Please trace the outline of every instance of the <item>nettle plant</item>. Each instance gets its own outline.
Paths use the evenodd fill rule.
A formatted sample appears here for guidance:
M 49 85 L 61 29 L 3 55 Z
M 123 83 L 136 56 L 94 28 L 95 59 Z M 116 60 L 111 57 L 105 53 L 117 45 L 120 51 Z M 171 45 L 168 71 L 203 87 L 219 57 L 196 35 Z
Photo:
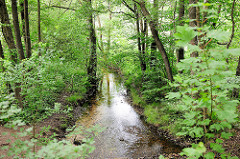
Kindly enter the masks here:
M 183 149 L 182 155 L 186 155 L 192 158 L 204 157 L 210 159 L 214 158 L 217 154 L 224 158 L 235 158 L 225 153 L 222 144 L 224 139 L 227 139 L 233 135 L 230 130 L 236 121 L 238 116 L 236 111 L 239 101 L 231 99 L 231 93 L 234 88 L 239 88 L 235 81 L 236 80 L 235 73 L 236 71 L 230 68 L 230 63 L 226 62 L 226 59 L 231 57 L 233 59 L 238 56 L 240 56 L 240 49 L 228 49 L 218 46 L 211 47 L 207 46 L 208 42 L 206 43 L 205 47 L 194 46 L 188 43 L 200 32 L 194 30 L 194 29 L 185 25 L 177 28 L 176 38 L 179 39 L 178 44 L 183 47 L 188 48 L 188 54 L 196 51 L 199 53 L 199 57 L 191 57 L 183 60 L 177 65 L 178 70 L 182 72 L 175 76 L 175 82 L 171 85 L 180 91 L 168 93 L 167 99 L 178 99 L 179 103 L 176 108 L 183 113 L 182 118 L 178 120 L 178 124 L 181 130 L 177 135 L 189 136 L 192 138 L 202 141 L 197 144 L 193 144 L 191 148 L 187 148 Z M 220 41 L 224 40 L 226 41 L 229 34 L 227 32 L 220 30 L 216 30 L 208 31 L 209 27 L 201 30 L 206 33 L 206 36 L 202 38 L 202 40 L 209 41 Z M 203 142 L 207 143 L 209 140 L 211 151 L 206 154 L 206 146 Z

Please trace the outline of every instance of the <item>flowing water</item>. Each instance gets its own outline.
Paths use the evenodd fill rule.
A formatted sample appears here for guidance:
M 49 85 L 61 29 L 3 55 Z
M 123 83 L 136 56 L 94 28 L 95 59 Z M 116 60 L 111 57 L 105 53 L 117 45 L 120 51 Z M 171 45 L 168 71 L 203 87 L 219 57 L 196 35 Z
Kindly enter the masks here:
M 180 151 L 180 148 L 176 146 L 165 140 L 161 139 L 154 133 L 149 130 L 147 125 L 141 120 L 139 116 L 134 109 L 126 100 L 126 90 L 123 85 L 116 81 L 113 74 L 108 74 L 104 76 L 104 81 L 102 87 L 102 95 L 98 96 L 98 101 L 91 107 L 90 111 L 77 122 L 77 124 L 90 127 L 89 126 L 98 124 L 106 129 L 95 138 L 95 144 L 96 150 L 92 153 L 90 158 L 98 159 L 125 158 L 152 158 L 158 156 L 163 153 L 176 153 Z

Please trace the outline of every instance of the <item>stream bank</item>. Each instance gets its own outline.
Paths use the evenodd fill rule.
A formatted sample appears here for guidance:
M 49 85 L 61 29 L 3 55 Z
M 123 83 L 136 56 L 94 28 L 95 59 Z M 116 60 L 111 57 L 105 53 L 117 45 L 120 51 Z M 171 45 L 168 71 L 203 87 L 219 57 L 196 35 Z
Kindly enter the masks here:
M 97 125 L 106 129 L 96 137 L 95 144 L 96 149 L 91 155 L 90 153 L 90 158 L 157 158 L 161 155 L 168 156 L 174 156 L 174 158 L 181 158 L 177 153 L 181 152 L 181 147 L 174 144 L 163 137 L 159 137 L 159 134 L 155 130 L 151 129 L 147 123 L 143 120 L 142 116 L 138 114 L 135 108 L 128 102 L 126 90 L 121 82 L 119 83 L 115 78 L 113 74 L 105 74 L 104 79 L 103 86 L 97 98 L 96 103 L 92 105 L 91 109 L 76 122 L 77 127 L 79 126 L 87 128 Z

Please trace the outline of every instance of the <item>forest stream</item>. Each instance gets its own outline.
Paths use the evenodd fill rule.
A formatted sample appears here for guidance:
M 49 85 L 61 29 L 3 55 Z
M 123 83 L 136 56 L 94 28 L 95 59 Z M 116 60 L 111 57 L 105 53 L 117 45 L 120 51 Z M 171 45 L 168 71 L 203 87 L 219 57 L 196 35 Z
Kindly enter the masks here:
M 177 153 L 181 151 L 180 147 L 173 144 L 166 140 L 162 139 L 155 133 L 150 131 L 150 130 L 144 121 L 141 120 L 139 115 L 126 99 L 126 90 L 123 85 L 115 80 L 114 74 L 106 74 L 103 79 L 103 83 L 100 95 L 98 96 L 96 104 L 94 104 L 86 115 L 84 115 L 81 119 L 77 121 L 77 125 L 89 127 L 89 126 L 98 124 L 106 129 L 95 138 L 95 144 L 94 144 L 96 148 L 94 152 L 90 154 L 90 158 L 100 158 L 104 159 L 111 158 L 154 158 L 158 156 L 163 153 Z

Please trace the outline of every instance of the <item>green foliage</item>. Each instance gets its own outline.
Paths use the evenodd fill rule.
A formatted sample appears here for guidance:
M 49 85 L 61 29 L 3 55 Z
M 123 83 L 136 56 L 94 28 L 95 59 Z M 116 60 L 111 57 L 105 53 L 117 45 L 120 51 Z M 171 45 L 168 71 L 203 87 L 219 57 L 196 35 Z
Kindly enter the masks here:
M 75 134 L 81 134 L 85 136 L 86 137 L 82 140 L 84 143 L 78 146 L 73 145 L 69 140 L 65 140 L 59 141 L 55 139 L 54 140 L 54 135 L 47 138 L 43 137 L 42 139 L 41 136 L 44 131 L 45 132 L 49 131 L 50 127 L 45 128 L 44 127 L 40 133 L 36 135 L 37 139 L 25 140 L 18 139 L 10 146 L 5 147 L 2 149 L 8 149 L 8 156 L 10 156 L 14 158 L 31 158 L 29 159 L 38 158 L 45 158 L 49 159 L 54 158 L 74 158 L 72 159 L 80 158 L 84 158 L 89 157 L 89 154 L 93 152 L 95 148 L 93 145 L 94 143 L 94 137 L 103 130 L 103 129 L 98 126 L 94 126 L 94 127 L 87 129 L 87 133 L 86 134 L 83 132 L 83 128 L 80 127 L 68 135 L 71 136 Z M 31 128 L 26 130 L 22 129 L 21 132 L 16 134 L 15 137 L 19 138 L 21 137 L 28 136 L 26 135 L 31 136 L 32 134 L 32 130 Z M 37 146 L 41 146 L 41 149 L 36 152 L 32 151 L 34 146 Z
M 0 119 L 0 123 L 4 124 L 8 122 L 13 122 L 15 123 L 20 120 L 16 118 L 15 118 L 13 118 L 17 116 L 15 115 L 21 111 L 21 109 L 19 109 L 15 103 L 15 99 L 13 95 L 14 94 L 11 94 L 7 96 L 1 99 L 3 100 L 0 103 L 0 115 L 1 113 Z M 12 120 L 14 119 L 14 121 Z
M 187 135 L 193 138 L 202 138 L 206 137 L 211 138 L 215 138 L 216 143 L 211 143 L 210 146 L 213 152 L 221 154 L 225 156 L 223 148 L 221 144 L 223 141 L 217 137 L 219 133 L 224 138 L 228 138 L 232 134 L 227 132 L 232 128 L 232 124 L 237 121 L 238 114 L 237 113 L 238 100 L 234 100 L 230 98 L 230 94 L 234 88 L 240 88 L 234 81 L 235 71 L 230 69 L 230 64 L 224 60 L 229 57 L 240 56 L 239 52 L 235 54 L 235 49 L 227 49 L 219 47 L 201 50 L 195 46 L 188 49 L 189 52 L 195 51 L 199 51 L 200 57 L 192 57 L 182 60 L 177 66 L 182 73 L 175 76 L 175 81 L 172 85 L 180 90 L 177 92 L 170 92 L 167 97 L 169 99 L 181 100 L 180 101 L 177 107 L 183 112 L 183 118 L 178 120 L 177 124 L 181 125 L 181 130 L 177 135 Z M 182 45 L 188 43 L 193 36 L 197 35 L 194 30 L 186 26 L 178 28 L 176 37 L 179 38 L 179 44 Z M 193 144 L 192 148 L 185 148 L 182 153 L 182 155 L 186 155 L 192 158 L 198 158 L 203 155 L 206 149 L 201 141 L 198 145 Z M 207 33 L 207 37 L 221 41 L 226 40 L 228 33 L 220 30 L 212 30 Z M 214 156 L 212 152 L 205 154 L 205 158 L 211 158 Z
M 79 95 L 75 93 L 75 94 L 72 95 L 66 98 L 66 100 L 73 103 L 76 103 L 84 98 L 83 97 L 82 95 Z
M 191 148 L 187 148 L 183 149 L 183 152 L 179 154 L 189 156 L 189 159 L 197 159 L 201 157 L 204 152 L 206 152 L 206 148 L 202 142 L 201 142 L 197 144 L 192 144 L 192 147 Z

